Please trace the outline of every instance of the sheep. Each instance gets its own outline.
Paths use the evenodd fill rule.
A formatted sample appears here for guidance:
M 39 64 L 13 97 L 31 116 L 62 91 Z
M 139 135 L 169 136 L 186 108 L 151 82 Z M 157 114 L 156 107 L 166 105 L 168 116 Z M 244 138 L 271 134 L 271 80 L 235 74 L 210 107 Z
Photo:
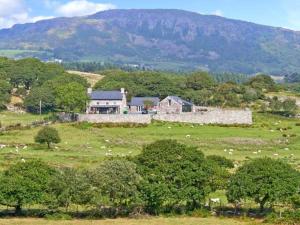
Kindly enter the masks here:
M 190 138 L 192 136 L 190 135 L 186 135 L 186 138 Z
M 212 198 L 209 200 L 213 203 L 220 203 L 220 198 Z
M 21 160 L 24 164 L 26 161 L 25 159 L 21 159 Z

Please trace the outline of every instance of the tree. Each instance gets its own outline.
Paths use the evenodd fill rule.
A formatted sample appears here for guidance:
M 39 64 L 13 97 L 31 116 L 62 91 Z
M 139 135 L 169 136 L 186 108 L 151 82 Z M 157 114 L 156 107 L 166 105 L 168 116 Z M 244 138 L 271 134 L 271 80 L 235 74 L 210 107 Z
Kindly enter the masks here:
M 59 109 L 66 112 L 81 112 L 85 110 L 86 104 L 88 100 L 87 92 L 85 87 L 80 84 L 75 82 L 71 82 L 64 85 L 59 86 L 55 91 L 56 91 L 56 103 Z
M 243 166 L 238 169 L 236 173 L 230 179 L 227 192 L 227 197 L 230 202 L 241 202 L 242 200 L 251 199 L 258 203 L 262 212 L 265 208 L 266 204 L 269 204 L 270 208 L 275 202 L 284 202 L 299 192 L 300 182 L 300 174 L 288 164 L 281 161 L 268 158 L 260 158 L 244 164 Z
M 203 153 L 196 148 L 187 146 L 179 143 L 173 140 L 162 140 L 149 145 L 145 146 L 141 154 L 137 156 L 134 160 L 137 164 L 138 171 L 144 178 L 141 186 L 141 190 L 143 198 L 146 203 L 146 208 L 148 212 L 155 214 L 162 212 L 168 212 L 174 210 L 178 207 L 184 210 L 192 210 L 200 206 L 211 191 L 214 191 L 216 187 L 214 181 L 217 177 L 216 167 L 205 159 Z
M 90 175 L 91 181 L 93 185 L 97 190 L 98 194 L 98 198 L 100 198 L 102 203 L 106 206 L 111 206 L 115 207 L 119 210 L 123 208 L 127 209 L 139 202 L 139 196 L 138 187 L 141 180 L 140 176 L 136 170 L 136 165 L 132 162 L 123 159 L 107 160 L 98 168 L 92 171 Z
M 86 175 L 82 172 L 75 169 L 66 168 L 58 171 L 52 178 L 49 183 L 47 191 L 48 197 L 46 203 L 48 206 L 52 208 L 65 207 L 66 211 L 67 211 L 70 205 L 74 204 L 81 205 L 91 203 L 91 199 L 93 198 L 93 192 L 92 187 Z
M 51 144 L 54 143 L 60 143 L 61 140 L 59 136 L 58 131 L 54 128 L 46 126 L 47 127 L 42 128 L 38 133 L 35 138 L 35 142 L 42 144 L 46 143 L 49 149 L 51 148 Z
M 153 107 L 154 107 L 154 102 L 151 100 L 146 100 L 143 102 L 145 110 L 147 110 L 147 111 Z
M 27 111 L 33 113 L 39 113 L 40 111 L 40 102 L 41 104 L 41 112 L 44 113 L 53 112 L 55 109 L 56 104 L 55 101 L 54 91 L 46 87 L 42 86 L 43 87 L 35 87 L 31 90 L 29 95 L 25 98 L 24 105 Z
M 201 72 L 196 72 L 188 76 L 186 80 L 186 85 L 187 87 L 192 89 L 195 90 L 207 89 L 212 88 L 215 84 L 215 82 L 212 76 L 209 75 L 209 73 L 199 71 Z
M 255 89 L 257 89 L 261 91 L 268 91 L 266 92 L 272 91 L 276 91 L 276 84 L 274 80 L 269 76 L 267 75 L 261 74 L 251 78 L 250 79 L 246 84 Z
M 36 161 L 21 162 L 13 165 L 2 174 L 0 178 L 0 204 L 3 205 L 15 208 L 15 214 L 21 214 L 22 208 L 25 204 L 38 204 L 43 203 L 46 193 L 47 186 L 50 179 L 54 172 L 49 166 L 44 163 L 40 161 Z
M 10 100 L 11 85 L 8 82 L 4 80 L 0 80 L 0 110 L 6 108 L 5 105 L 5 104 L 9 102 Z

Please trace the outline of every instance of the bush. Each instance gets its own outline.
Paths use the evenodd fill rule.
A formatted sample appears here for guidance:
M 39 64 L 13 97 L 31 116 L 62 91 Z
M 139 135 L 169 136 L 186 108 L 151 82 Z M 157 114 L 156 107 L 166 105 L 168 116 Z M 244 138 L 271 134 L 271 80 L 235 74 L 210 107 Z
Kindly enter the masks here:
M 229 168 L 234 168 L 234 164 L 232 160 L 226 158 L 221 156 L 211 155 L 212 156 L 208 156 L 207 159 L 213 162 L 222 167 Z
M 206 218 L 211 216 L 211 212 L 209 210 L 205 209 L 197 209 L 193 211 L 189 214 L 193 217 Z
M 52 220 L 71 220 L 72 218 L 69 214 L 61 213 L 55 213 L 53 214 L 49 214 L 45 215 L 45 219 Z

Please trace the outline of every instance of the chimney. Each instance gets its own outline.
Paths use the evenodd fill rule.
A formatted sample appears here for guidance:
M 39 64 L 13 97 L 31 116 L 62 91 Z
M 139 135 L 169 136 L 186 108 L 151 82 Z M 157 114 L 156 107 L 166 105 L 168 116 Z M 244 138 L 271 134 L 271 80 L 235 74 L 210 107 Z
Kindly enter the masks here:
M 124 94 L 125 94 L 125 88 L 121 88 L 121 93 Z
M 92 88 L 88 88 L 87 91 L 87 92 L 89 95 L 92 94 Z

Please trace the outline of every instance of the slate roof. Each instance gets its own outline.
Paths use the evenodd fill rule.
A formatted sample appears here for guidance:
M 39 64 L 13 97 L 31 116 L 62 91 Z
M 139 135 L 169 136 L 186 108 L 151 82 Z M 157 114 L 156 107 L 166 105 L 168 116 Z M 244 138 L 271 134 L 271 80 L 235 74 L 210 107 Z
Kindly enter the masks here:
M 132 101 L 128 104 L 131 106 L 144 106 L 144 102 L 147 101 L 151 101 L 153 102 L 155 106 L 159 105 L 160 99 L 156 97 L 134 97 L 130 100 Z
M 122 95 L 121 91 L 93 91 L 90 95 L 91 100 L 122 100 L 123 98 L 123 93 Z
M 184 100 L 181 98 L 177 96 L 169 96 L 167 97 L 173 100 L 182 105 L 184 105 L 193 106 L 194 104 L 185 100 Z

